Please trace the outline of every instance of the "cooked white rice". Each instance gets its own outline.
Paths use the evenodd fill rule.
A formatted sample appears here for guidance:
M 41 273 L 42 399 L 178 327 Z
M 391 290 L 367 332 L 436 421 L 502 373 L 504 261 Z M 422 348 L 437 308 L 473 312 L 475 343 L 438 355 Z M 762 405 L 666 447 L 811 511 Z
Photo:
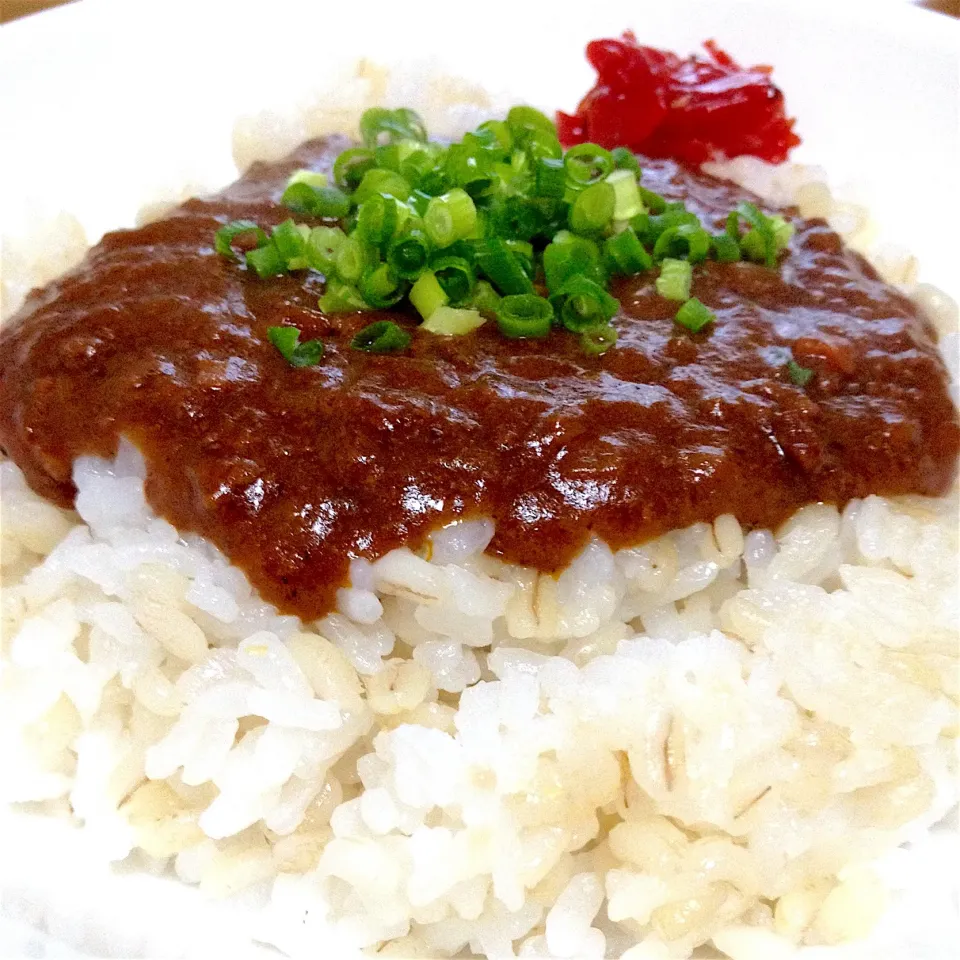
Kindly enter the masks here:
M 729 514 L 616 554 L 596 540 L 557 578 L 503 563 L 482 554 L 494 531 L 486 520 L 457 524 L 437 532 L 424 556 L 398 549 L 374 563 L 355 562 L 335 613 L 312 625 L 277 615 L 211 545 L 156 518 L 143 499 L 143 460 L 126 444 L 114 462 L 85 457 L 75 464 L 76 513 L 65 513 L 33 494 L 12 462 L 2 462 L 2 638 L 0 642 L 0 801 L 73 817 L 107 858 L 137 856 L 218 898 L 253 888 L 268 892 L 258 936 L 292 955 L 338 957 L 385 943 L 378 956 L 622 957 L 626 960 L 684 958 L 709 940 L 734 960 L 767 960 L 788 955 L 790 943 L 839 943 L 869 932 L 886 901 L 869 861 L 937 821 L 954 802 L 957 713 L 958 498 L 868 498 L 845 507 L 809 506 L 776 531 L 746 530 Z M 835 205 L 815 170 L 740 160 L 721 171 L 769 197 L 798 200 L 804 213 L 827 216 L 862 246 L 870 241 L 863 211 Z M 4 277 L 7 307 L 82 253 L 82 231 L 74 248 L 50 251 L 50 262 L 25 254 Z M 916 293 L 955 350 L 956 306 L 933 288 Z M 879 265 L 893 282 L 911 284 L 915 267 L 891 251 Z M 321 129 L 318 117 L 282 135 L 272 119 L 271 150 Z M 254 125 L 237 137 L 243 162 L 254 156 Z

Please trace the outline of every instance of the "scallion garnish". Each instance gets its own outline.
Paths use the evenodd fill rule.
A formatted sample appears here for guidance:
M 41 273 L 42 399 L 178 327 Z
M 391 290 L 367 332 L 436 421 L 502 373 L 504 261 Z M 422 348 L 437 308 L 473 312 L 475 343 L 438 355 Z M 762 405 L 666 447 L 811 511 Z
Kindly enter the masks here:
M 432 261 L 430 267 L 440 285 L 447 297 L 450 304 L 456 306 L 465 302 L 471 297 L 476 281 L 475 274 L 469 262 L 463 258 L 452 256 L 437 257 Z
M 578 188 L 598 183 L 606 178 L 614 169 L 614 159 L 609 151 L 593 143 L 583 143 L 573 147 L 566 152 L 563 159 L 563 164 L 569 181 Z
M 487 322 L 477 310 L 440 306 L 434 310 L 430 316 L 420 327 L 428 332 L 444 336 L 461 336 L 474 330 Z
M 597 355 L 604 353 L 616 344 L 618 337 L 616 329 L 611 325 L 606 325 L 586 331 L 581 334 L 581 344 L 586 354 Z
M 237 261 L 242 261 L 243 257 L 237 253 L 233 246 L 234 242 L 241 237 L 249 237 L 257 247 L 265 245 L 268 241 L 266 233 L 254 222 L 247 220 L 237 220 L 227 224 L 216 231 L 214 242 L 214 249 L 221 255 Z
M 607 239 L 604 246 L 605 253 L 612 272 L 627 275 L 633 275 L 652 268 L 653 259 L 640 242 L 635 231 L 629 225 L 621 232 Z
M 409 298 L 412 304 L 420 314 L 425 321 L 440 307 L 448 304 L 448 297 L 432 270 L 425 270 L 410 289 Z
M 322 342 L 316 339 L 300 343 L 300 329 L 290 326 L 272 326 L 267 329 L 268 338 L 288 363 L 291 367 L 304 367 L 316 365 L 323 356 L 324 350 Z
M 368 325 L 358 332 L 351 341 L 351 348 L 365 352 L 379 354 L 398 352 L 405 350 L 411 342 L 411 335 L 392 321 L 382 320 Z
M 791 358 L 786 365 L 787 372 L 790 379 L 794 384 L 800 387 L 805 387 L 814 376 L 814 370 L 804 367 Z
M 690 295 L 694 264 L 710 259 L 730 263 L 742 258 L 772 266 L 789 244 L 794 227 L 782 216 L 764 214 L 753 203 L 742 203 L 728 216 L 723 233 L 711 234 L 693 211 L 642 186 L 638 158 L 624 147 L 608 150 L 590 142 L 563 151 L 550 118 L 530 106 L 517 106 L 502 121 L 487 121 L 449 146 L 428 141 L 423 121 L 411 110 L 374 108 L 360 119 L 362 145 L 345 150 L 334 160 L 331 184 L 323 171 L 298 170 L 289 178 L 281 198 L 284 207 L 304 217 L 339 221 L 339 225 L 313 226 L 287 219 L 268 233 L 251 221 L 239 220 L 220 227 L 213 241 L 216 252 L 262 277 L 312 270 L 322 274 L 326 285 L 318 306 L 328 314 L 410 305 L 420 314 L 424 331 L 459 336 L 495 316 L 503 337 L 544 338 L 553 326 L 577 335 L 586 354 L 601 354 L 617 341 L 611 322 L 620 306 L 608 290 L 612 276 L 638 276 L 658 264 L 657 293 L 680 304 L 676 323 L 696 333 L 711 324 L 715 315 Z M 409 335 L 377 322 L 357 335 L 356 348 L 379 352 Z M 273 328 L 290 357 L 312 355 L 317 349 L 294 340 L 297 328 Z
M 684 260 L 668 258 L 662 261 L 660 273 L 655 283 L 657 292 L 666 299 L 683 302 L 689 299 L 692 277 L 692 269 L 690 263 Z
M 522 294 L 504 297 L 500 300 L 496 312 L 498 326 L 503 335 L 512 339 L 546 337 L 550 331 L 554 314 L 553 308 L 547 299 L 533 294 Z
M 434 198 L 429 202 L 424 217 L 425 230 L 432 243 L 439 248 L 446 247 L 458 240 L 466 238 L 472 234 L 477 222 L 477 212 L 473 200 L 467 192 L 460 188 L 455 188 L 445 194 Z
M 555 315 L 564 327 L 574 333 L 581 333 L 604 326 L 613 318 L 619 307 L 619 302 L 605 291 L 600 285 L 584 276 L 579 274 L 569 278 L 557 292 L 550 299 Z
M 716 320 L 716 315 L 698 299 L 694 297 L 687 300 L 679 309 L 675 317 L 675 322 L 690 331 L 695 333 L 699 332 Z

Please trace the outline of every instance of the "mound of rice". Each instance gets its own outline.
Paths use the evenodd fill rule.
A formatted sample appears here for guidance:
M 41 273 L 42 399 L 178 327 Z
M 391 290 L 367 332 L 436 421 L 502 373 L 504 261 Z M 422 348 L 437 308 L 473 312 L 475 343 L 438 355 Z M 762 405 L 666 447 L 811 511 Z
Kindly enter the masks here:
M 143 460 L 126 444 L 113 462 L 86 457 L 75 464 L 76 514 L 63 512 L 30 492 L 14 463 L 2 462 L 2 638 L 0 648 L 0 802 L 73 817 L 107 858 L 167 867 L 214 898 L 254 889 L 264 896 L 261 937 L 292 955 L 338 957 L 383 945 L 377 956 L 622 957 L 626 960 L 683 958 L 710 941 L 735 960 L 774 960 L 796 943 L 833 944 L 865 935 L 884 908 L 884 891 L 866 863 L 940 819 L 954 801 L 957 716 L 958 498 L 867 498 L 844 508 L 809 505 L 777 531 L 746 530 L 729 514 L 616 554 L 596 540 L 557 578 L 502 563 L 482 553 L 494 532 L 490 521 L 461 522 L 437 532 L 425 554 L 398 549 L 374 563 L 355 561 L 336 612 L 311 625 L 275 613 L 211 545 L 155 517 L 143 498 Z M 738 161 L 718 171 L 779 200 L 795 196 L 807 214 L 829 215 L 861 244 L 870 240 L 862 211 L 834 206 L 816 171 Z M 917 292 L 946 331 L 956 309 L 936 290 Z M 910 262 L 889 253 L 892 280 L 910 282 Z

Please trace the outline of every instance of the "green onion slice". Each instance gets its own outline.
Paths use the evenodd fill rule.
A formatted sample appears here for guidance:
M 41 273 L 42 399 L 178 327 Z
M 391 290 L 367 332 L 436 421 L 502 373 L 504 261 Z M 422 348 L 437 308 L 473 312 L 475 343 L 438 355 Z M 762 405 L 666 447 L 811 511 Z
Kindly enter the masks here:
M 351 347 L 360 351 L 377 354 L 400 352 L 408 347 L 412 339 L 410 334 L 392 321 L 386 320 L 381 320 L 368 325 L 358 332 L 351 341 Z
M 644 212 L 644 208 L 635 174 L 631 171 L 618 169 L 613 171 L 605 180 L 614 188 L 614 220 L 620 221 L 629 220 L 640 213 Z
M 469 333 L 483 325 L 486 321 L 477 310 L 439 306 L 421 325 L 421 329 L 434 334 L 445 336 L 459 336 Z
M 297 327 L 287 326 L 272 326 L 267 329 L 268 339 L 292 367 L 304 367 L 316 365 L 322 357 L 324 352 L 323 344 L 317 339 L 300 343 L 299 339 L 301 331 Z
M 391 307 L 400 301 L 407 291 L 408 285 L 401 280 L 389 264 L 383 263 L 366 269 L 361 276 L 358 286 L 359 291 L 364 300 L 372 307 L 380 309 Z
M 373 151 L 363 148 L 350 148 L 338 155 L 334 163 L 333 174 L 335 183 L 343 189 L 352 191 L 357 188 L 367 172 L 375 167 L 376 161 Z
M 353 312 L 367 310 L 369 306 L 354 285 L 336 279 L 329 280 L 325 291 L 318 301 L 318 305 L 324 313 L 334 313 Z
M 246 264 L 250 267 L 262 278 L 277 276 L 286 272 L 286 261 L 272 240 L 265 245 L 247 253 L 245 257 Z
M 556 317 L 564 327 L 572 332 L 581 333 L 604 326 L 613 318 L 619 307 L 619 302 L 605 291 L 602 286 L 582 275 L 576 273 L 566 281 L 557 293 L 550 298 Z
M 477 259 L 480 267 L 494 286 L 504 295 L 514 295 L 534 292 L 532 282 L 516 256 L 509 248 L 504 240 L 497 238 L 492 238 L 485 241 L 479 249 Z
M 337 252 L 342 243 L 348 238 L 341 228 L 321 226 L 312 229 L 306 241 L 304 254 L 309 266 L 325 274 L 331 274 L 335 269 Z
M 358 205 L 378 194 L 394 197 L 399 200 L 405 201 L 410 197 L 412 190 L 410 183 L 400 174 L 390 170 L 377 168 L 372 168 L 364 174 L 352 197 L 354 203 Z
M 471 297 L 476 281 L 476 276 L 469 262 L 463 258 L 451 256 L 436 257 L 429 266 L 444 291 L 450 304 L 456 306 L 465 302 Z
M 218 229 L 215 234 L 214 247 L 216 252 L 231 259 L 242 262 L 244 258 L 234 250 L 233 245 L 237 239 L 246 236 L 253 239 L 257 247 L 262 247 L 268 243 L 267 235 L 255 222 L 247 220 L 237 220 L 229 223 Z
M 431 245 L 423 229 L 417 225 L 421 221 L 405 224 L 402 231 L 391 240 L 386 253 L 386 259 L 400 277 L 407 279 L 416 279 L 428 263 L 431 251 Z
M 614 159 L 611 152 L 593 143 L 582 143 L 571 148 L 564 154 L 563 163 L 568 179 L 577 189 L 598 183 L 608 176 L 614 169 Z
M 477 223 L 477 212 L 473 199 L 462 188 L 455 188 L 446 194 L 432 199 L 428 204 L 424 218 L 425 230 L 432 243 L 439 248 L 448 246 L 457 240 L 471 236 Z
M 790 379 L 794 384 L 800 387 L 805 387 L 814 376 L 814 370 L 804 367 L 791 358 L 786 365 L 787 372 Z
M 712 237 L 711 242 L 712 248 L 716 259 L 720 262 L 738 262 L 741 258 L 740 243 L 728 234 L 724 233 Z
M 576 274 L 582 274 L 605 287 L 607 280 L 601 260 L 600 249 L 596 242 L 591 239 L 578 236 L 563 230 L 555 236 L 554 241 L 545 248 L 543 255 L 544 274 L 548 290 L 551 294 L 556 293 L 568 278 Z
M 384 108 L 372 108 L 365 111 L 360 120 L 360 132 L 364 145 L 368 148 L 374 147 L 378 144 L 380 136 L 385 134 L 391 143 L 401 140 L 414 140 L 423 142 L 427 140 L 427 132 L 423 121 L 415 111 L 405 108 L 391 110 Z
M 613 272 L 625 275 L 633 275 L 649 269 L 653 266 L 653 259 L 641 243 L 635 231 L 629 226 L 619 233 L 607 239 L 604 245 L 604 252 Z
M 490 315 L 495 315 L 499 304 L 502 298 L 498 295 L 489 282 L 482 280 L 477 283 L 469 305 L 483 314 Z
M 694 333 L 699 332 L 716 320 L 716 315 L 698 299 L 694 297 L 686 301 L 679 309 L 675 317 L 675 322 L 679 325 Z
M 448 301 L 448 297 L 433 272 L 429 270 L 425 270 L 414 283 L 409 293 L 409 299 L 425 321 L 439 308 L 446 305 Z
M 563 198 L 566 187 L 566 174 L 564 162 L 558 158 L 548 157 L 543 157 L 538 160 L 536 168 L 535 183 L 535 192 L 537 196 L 549 198 Z
M 670 226 L 661 233 L 654 244 L 653 255 L 656 260 L 665 257 L 678 258 L 683 257 L 693 263 L 700 262 L 706 258 L 711 246 L 711 237 L 699 224 L 686 223 L 676 226 Z
M 604 230 L 613 220 L 616 198 L 614 187 L 609 182 L 599 182 L 586 187 L 576 197 L 571 208 L 569 220 L 571 230 L 583 234 L 595 234 Z
M 400 205 L 394 197 L 381 194 L 375 194 L 363 202 L 358 209 L 356 226 L 358 232 L 370 243 L 377 246 L 385 245 L 395 236 L 401 224 L 401 208 L 408 214 L 408 210 Z
M 546 337 L 550 331 L 554 314 L 553 308 L 547 299 L 533 294 L 510 295 L 501 299 L 496 311 L 498 327 L 504 336 L 513 339 Z
M 692 267 L 688 261 L 668 258 L 663 260 L 660 273 L 655 284 L 658 294 L 667 299 L 682 302 L 689 299 L 692 280 Z
M 584 352 L 590 355 L 601 355 L 615 345 L 618 337 L 616 329 L 610 324 L 586 331 L 581 334 L 581 344 Z
M 627 148 L 621 146 L 613 149 L 611 153 L 615 168 L 619 170 L 628 170 L 639 180 L 641 176 L 641 168 L 639 162 L 633 152 Z

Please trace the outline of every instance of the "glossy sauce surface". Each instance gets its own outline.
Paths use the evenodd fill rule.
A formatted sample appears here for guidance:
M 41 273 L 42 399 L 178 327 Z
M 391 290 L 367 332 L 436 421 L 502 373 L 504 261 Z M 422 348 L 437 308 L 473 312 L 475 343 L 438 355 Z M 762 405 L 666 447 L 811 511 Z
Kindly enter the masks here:
M 698 265 L 692 292 L 718 314 L 714 327 L 694 336 L 673 323 L 676 306 L 655 294 L 652 274 L 623 281 L 612 290 L 622 301 L 618 346 L 600 358 L 584 356 L 576 338 L 559 332 L 542 341 L 509 341 L 491 323 L 464 338 L 441 338 L 416 330 L 413 316 L 391 314 L 414 332 L 412 347 L 402 355 L 373 356 L 349 349 L 350 338 L 376 314 L 324 315 L 316 308 L 323 281 L 317 274 L 262 280 L 213 252 L 216 227 L 241 216 L 268 226 L 286 218 L 277 202 L 288 174 L 299 166 L 328 169 L 344 140 L 307 143 L 283 164 L 257 166 L 220 196 L 188 202 L 158 223 L 107 235 L 77 270 L 33 295 L 0 335 L 0 445 L 22 466 L 33 488 L 64 505 L 72 502 L 71 464 L 81 454 L 113 455 L 123 434 L 142 449 L 148 465 L 147 494 L 152 506 L 175 525 L 211 538 L 280 609 L 312 620 L 332 608 L 352 557 L 375 558 L 402 544 L 417 548 L 434 528 L 461 517 L 491 516 L 498 526 L 488 552 L 548 571 L 564 567 L 592 534 L 619 548 L 729 511 L 749 525 L 774 526 L 804 503 L 837 502 L 869 494 L 944 493 L 955 475 L 960 432 L 932 330 L 906 298 L 887 286 L 821 222 L 802 222 L 778 270 L 746 263 Z M 717 225 L 745 192 L 666 161 L 644 162 L 644 183 Z M 287 323 L 325 341 L 326 355 L 317 367 L 293 370 L 267 340 L 266 327 Z M 816 373 L 805 389 L 792 384 L 785 366 L 790 357 Z

